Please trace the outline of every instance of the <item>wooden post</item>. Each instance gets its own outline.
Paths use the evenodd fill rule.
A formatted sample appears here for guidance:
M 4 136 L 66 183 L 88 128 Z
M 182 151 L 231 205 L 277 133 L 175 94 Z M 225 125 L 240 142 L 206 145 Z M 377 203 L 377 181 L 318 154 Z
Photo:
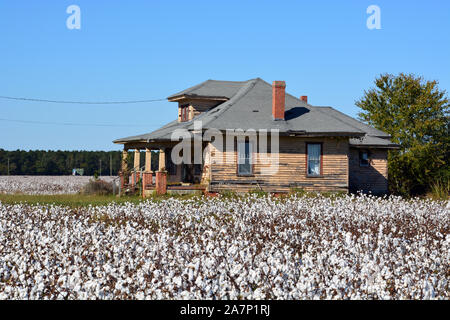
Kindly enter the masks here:
M 145 159 L 145 172 L 152 172 L 151 167 L 151 159 L 152 155 L 151 150 L 147 148 L 146 150 Z
M 164 148 L 160 148 L 159 155 L 159 171 L 162 172 L 166 170 L 165 164 L 166 162 L 166 157 L 165 150 Z
M 121 167 L 121 171 L 119 172 L 120 180 L 120 187 L 119 192 L 120 194 L 120 189 L 123 189 L 128 182 L 128 164 L 127 160 L 128 156 L 128 150 L 126 149 L 125 148 L 122 152 L 122 158 Z
M 140 151 L 139 149 L 135 149 L 134 156 L 134 168 L 133 166 L 134 171 L 139 171 L 140 167 Z
M 122 172 L 128 172 L 128 165 L 127 161 L 128 155 L 128 150 L 126 149 L 124 149 L 122 153 L 122 159 L 121 168 Z
M 137 185 L 138 181 L 138 173 L 140 166 L 140 153 L 139 149 L 135 149 L 134 154 L 134 162 L 131 174 L 131 183 L 132 187 L 135 187 Z

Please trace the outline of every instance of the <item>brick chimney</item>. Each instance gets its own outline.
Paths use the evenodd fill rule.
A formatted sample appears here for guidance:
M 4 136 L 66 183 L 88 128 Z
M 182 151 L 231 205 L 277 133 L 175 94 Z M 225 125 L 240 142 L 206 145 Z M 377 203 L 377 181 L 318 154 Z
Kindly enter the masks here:
M 272 111 L 273 119 L 276 120 L 284 120 L 285 108 L 285 88 L 286 86 L 285 81 L 273 81 L 272 86 Z
M 308 103 L 308 97 L 306 96 L 301 96 L 300 99 L 301 100 L 305 102 L 306 103 Z

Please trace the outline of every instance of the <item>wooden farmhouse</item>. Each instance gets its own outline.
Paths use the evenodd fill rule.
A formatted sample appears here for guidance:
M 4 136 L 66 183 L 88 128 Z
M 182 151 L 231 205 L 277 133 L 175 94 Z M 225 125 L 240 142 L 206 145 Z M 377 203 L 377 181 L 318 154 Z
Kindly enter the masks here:
M 123 145 L 124 149 L 121 174 L 123 187 L 140 185 L 145 196 L 155 191 L 161 193 L 178 190 L 200 190 L 208 192 L 220 192 L 225 191 L 246 192 L 252 190 L 280 193 L 296 189 L 311 191 L 339 191 L 352 192 L 360 190 L 382 195 L 388 191 L 388 171 L 387 160 L 388 150 L 399 147 L 390 141 L 389 135 L 340 112 L 332 107 L 313 106 L 308 103 L 306 95 L 299 98 L 285 93 L 285 81 L 275 81 L 270 84 L 258 78 L 242 82 L 209 80 L 168 97 L 169 101 L 178 103 L 178 118 L 153 132 L 115 140 L 114 143 Z M 151 150 L 159 150 L 159 168 L 153 172 L 151 166 Z M 180 153 L 180 132 L 184 132 L 186 140 L 192 144 L 184 144 L 185 148 Z M 129 150 L 135 150 L 134 165 L 127 161 Z M 140 150 L 146 150 L 145 164 L 141 168 Z M 182 163 L 173 157 L 182 157 Z M 201 150 L 195 153 L 195 146 Z

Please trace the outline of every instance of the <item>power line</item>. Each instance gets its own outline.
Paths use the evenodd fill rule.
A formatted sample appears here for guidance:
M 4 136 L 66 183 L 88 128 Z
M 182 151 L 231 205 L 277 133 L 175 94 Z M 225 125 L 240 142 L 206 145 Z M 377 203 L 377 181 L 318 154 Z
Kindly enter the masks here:
M 117 101 L 99 101 L 95 102 L 89 101 L 79 101 L 57 100 L 42 99 L 34 98 L 16 97 L 6 96 L 0 96 L 0 99 L 17 100 L 21 101 L 36 102 L 56 103 L 63 104 L 87 104 L 91 105 L 96 104 L 127 104 L 148 103 L 161 101 L 165 101 L 167 99 L 161 99 L 139 100 Z
M 0 121 L 9 122 L 23 123 L 32 124 L 56 125 L 71 126 L 84 126 L 105 127 L 148 127 L 157 126 L 155 125 L 151 125 L 147 124 L 147 125 L 125 124 L 95 124 L 81 123 L 59 122 L 50 122 L 38 121 L 26 120 L 10 119 L 0 118 Z

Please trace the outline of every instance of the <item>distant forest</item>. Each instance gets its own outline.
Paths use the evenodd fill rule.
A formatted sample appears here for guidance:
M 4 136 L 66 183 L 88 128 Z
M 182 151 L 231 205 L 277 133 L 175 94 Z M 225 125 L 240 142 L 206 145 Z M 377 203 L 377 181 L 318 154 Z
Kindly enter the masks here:
M 8 161 L 9 163 L 9 175 L 71 175 L 74 168 L 79 168 L 84 169 L 84 175 L 91 176 L 95 174 L 106 176 L 111 174 L 116 176 L 120 170 L 121 156 L 121 151 L 42 151 L 44 150 L 28 151 L 19 150 L 15 151 L 7 151 L 0 148 L 0 175 L 8 175 Z M 154 171 L 158 164 L 158 157 L 156 152 L 153 152 L 152 161 L 152 168 Z M 141 152 L 141 167 L 145 162 L 145 152 Z M 134 152 L 129 152 L 129 158 L 133 164 Z

